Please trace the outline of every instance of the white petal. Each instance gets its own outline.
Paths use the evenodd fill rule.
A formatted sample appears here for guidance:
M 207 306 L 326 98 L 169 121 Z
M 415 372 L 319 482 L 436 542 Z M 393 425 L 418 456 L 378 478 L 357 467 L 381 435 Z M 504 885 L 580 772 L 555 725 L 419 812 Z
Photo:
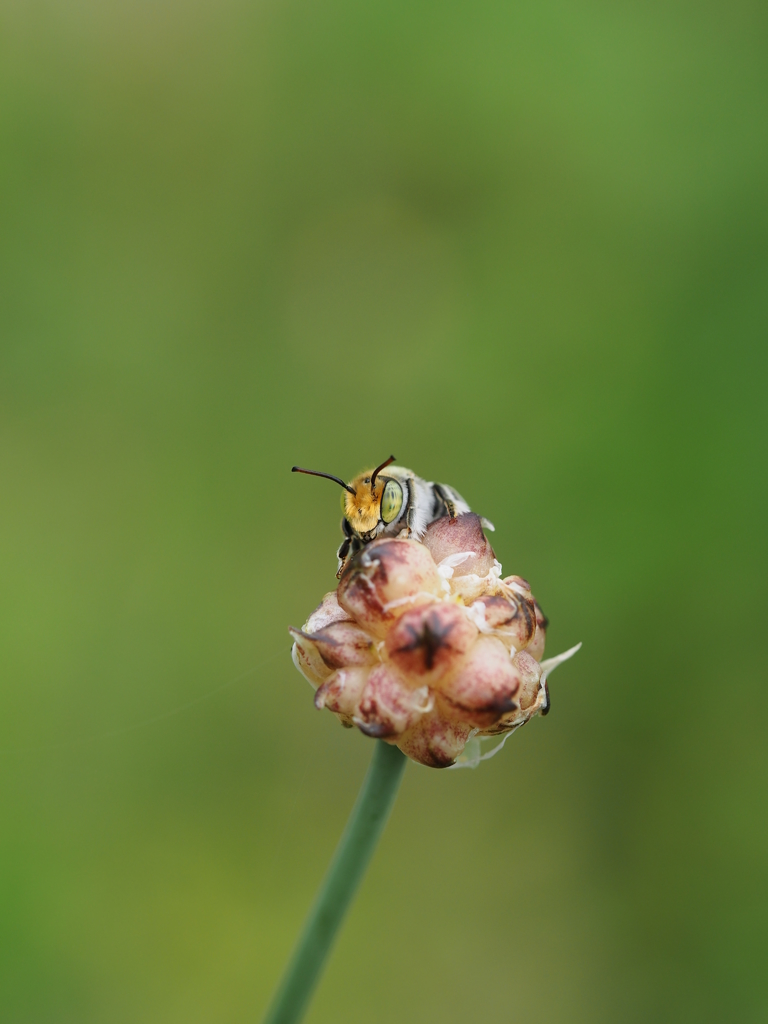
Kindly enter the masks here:
M 473 730 L 469 736 L 462 752 L 458 757 L 455 764 L 449 768 L 475 768 L 480 763 L 481 757 L 481 743 L 476 734 L 478 730 Z
M 494 756 L 502 749 L 509 738 L 521 726 L 515 726 L 507 732 L 496 746 L 484 753 L 481 753 L 483 741 L 488 741 L 490 737 L 472 737 L 468 740 L 463 752 L 450 768 L 476 768 L 480 762 L 488 760 Z
M 460 552 L 446 557 L 439 562 L 437 566 L 438 573 L 445 579 L 451 579 L 454 572 L 454 568 L 460 565 L 468 559 L 473 557 L 474 552 Z
M 545 660 L 540 663 L 542 671 L 547 676 L 559 665 L 572 657 L 581 647 L 581 642 L 573 647 L 557 656 Z

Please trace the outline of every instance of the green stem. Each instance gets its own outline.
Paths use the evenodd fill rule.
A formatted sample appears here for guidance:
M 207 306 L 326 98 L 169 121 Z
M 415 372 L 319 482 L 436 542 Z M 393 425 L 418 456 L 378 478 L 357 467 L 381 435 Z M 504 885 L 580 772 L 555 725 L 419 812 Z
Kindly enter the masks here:
M 407 759 L 397 747 L 377 741 L 370 767 L 328 871 L 304 926 L 303 932 L 279 988 L 262 1024 L 294 1024 L 301 1019 L 318 980 L 340 925 L 361 881 L 387 820 L 396 795 Z

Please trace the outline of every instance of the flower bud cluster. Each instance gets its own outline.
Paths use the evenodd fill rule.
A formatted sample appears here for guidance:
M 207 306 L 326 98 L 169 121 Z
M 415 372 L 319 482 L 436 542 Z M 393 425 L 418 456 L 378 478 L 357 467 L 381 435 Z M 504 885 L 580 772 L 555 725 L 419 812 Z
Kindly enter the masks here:
M 501 577 L 501 568 L 474 512 L 454 518 L 443 517 L 430 524 L 421 542 L 401 538 L 377 540 L 364 548 L 347 563 L 336 592 L 327 594 L 300 631 L 292 628 L 294 663 L 316 689 L 315 706 L 333 711 L 344 725 L 397 745 L 409 758 L 433 768 L 454 766 L 471 739 L 509 733 L 550 708 L 546 673 L 563 658 L 542 663 L 547 623 L 525 580 L 517 576 Z

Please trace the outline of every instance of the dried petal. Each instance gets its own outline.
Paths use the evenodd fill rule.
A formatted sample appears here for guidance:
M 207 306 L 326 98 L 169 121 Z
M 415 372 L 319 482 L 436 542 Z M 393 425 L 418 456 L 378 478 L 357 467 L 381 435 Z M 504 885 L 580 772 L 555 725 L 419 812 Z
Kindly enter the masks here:
M 517 575 L 511 575 L 511 576 L 504 578 L 502 582 L 508 587 L 521 594 L 530 596 L 531 592 L 531 587 L 527 580 Z
M 493 566 L 487 576 L 483 577 L 474 574 L 453 578 L 450 582 L 451 595 L 462 601 L 466 605 L 470 605 L 483 596 L 496 594 L 500 592 L 499 579 Z
M 507 592 L 491 596 L 480 597 L 471 605 L 469 612 L 481 632 L 494 634 L 517 650 L 521 650 L 529 645 L 534 636 L 536 628 L 535 607 L 533 599 L 515 594 L 508 589 Z

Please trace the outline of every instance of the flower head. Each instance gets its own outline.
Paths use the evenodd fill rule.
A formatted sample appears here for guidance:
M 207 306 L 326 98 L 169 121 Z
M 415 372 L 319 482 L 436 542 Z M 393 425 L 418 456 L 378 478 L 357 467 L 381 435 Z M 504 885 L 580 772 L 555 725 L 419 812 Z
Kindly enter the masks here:
M 431 767 L 472 766 L 496 752 L 510 734 L 535 716 L 549 711 L 548 673 L 579 648 L 542 662 L 547 622 L 524 579 L 515 575 L 504 578 L 477 514 L 437 519 L 427 529 L 422 542 L 399 538 L 376 540 L 357 553 L 346 566 L 336 591 L 326 595 L 301 629 L 292 629 L 294 663 L 316 689 L 315 706 L 332 710 L 346 727 L 355 726 L 367 735 L 393 743 L 414 760 Z M 481 741 L 487 737 L 503 737 L 490 752 L 482 754 Z

